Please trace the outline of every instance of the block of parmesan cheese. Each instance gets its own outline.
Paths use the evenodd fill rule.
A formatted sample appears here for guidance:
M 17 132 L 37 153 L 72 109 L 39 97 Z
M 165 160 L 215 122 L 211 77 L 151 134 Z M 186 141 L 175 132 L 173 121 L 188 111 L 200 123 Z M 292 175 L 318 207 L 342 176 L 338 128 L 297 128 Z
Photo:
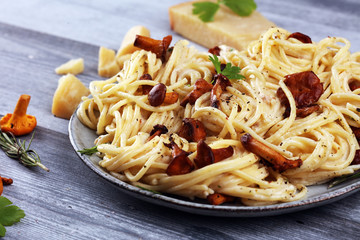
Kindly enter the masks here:
M 195 2 L 186 2 L 171 7 L 169 10 L 170 25 L 173 30 L 192 41 L 208 48 L 212 48 L 219 45 L 224 44 L 237 49 L 240 50 L 244 49 L 251 41 L 258 39 L 260 35 L 275 24 L 262 16 L 259 12 L 255 11 L 248 17 L 240 17 L 225 6 L 221 5 L 220 9 L 215 13 L 214 21 L 205 23 L 201 21 L 197 15 L 192 14 L 193 4 Z
M 81 101 L 81 98 L 90 94 L 90 92 L 78 78 L 71 74 L 67 74 L 59 79 L 58 86 L 54 94 L 52 108 L 52 113 L 57 117 L 68 119 L 70 119 L 71 116 L 76 109 L 78 105 Z

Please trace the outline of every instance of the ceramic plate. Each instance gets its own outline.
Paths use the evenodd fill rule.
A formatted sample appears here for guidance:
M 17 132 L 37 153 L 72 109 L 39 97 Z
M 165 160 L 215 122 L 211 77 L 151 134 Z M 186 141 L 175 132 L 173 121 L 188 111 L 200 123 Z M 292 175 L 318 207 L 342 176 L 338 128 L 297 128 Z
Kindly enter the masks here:
M 216 216 L 237 217 L 255 217 L 276 215 L 293 212 L 310 208 L 330 203 L 338 200 L 356 192 L 360 189 L 360 181 L 356 180 L 350 181 L 332 188 L 328 189 L 326 184 L 308 187 L 308 191 L 307 198 L 295 202 L 283 203 L 265 206 L 246 206 L 231 204 L 217 206 L 211 205 L 203 201 L 191 201 L 187 199 L 175 196 L 166 195 L 153 193 L 139 188 L 122 181 L 112 176 L 104 169 L 97 164 L 101 159 L 94 154 L 92 156 L 82 155 L 77 152 L 80 159 L 98 175 L 115 185 L 120 190 L 140 199 L 156 204 L 172 208 L 191 213 Z M 76 151 L 94 146 L 94 141 L 97 136 L 94 131 L 88 128 L 81 123 L 74 113 L 69 123 L 69 137 L 72 145 Z

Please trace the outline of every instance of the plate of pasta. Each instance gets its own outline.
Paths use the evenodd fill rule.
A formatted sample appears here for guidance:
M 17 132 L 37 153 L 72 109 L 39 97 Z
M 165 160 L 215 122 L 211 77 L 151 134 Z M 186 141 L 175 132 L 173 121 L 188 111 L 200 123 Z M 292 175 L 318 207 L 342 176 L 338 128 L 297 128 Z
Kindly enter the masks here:
M 355 179 L 329 189 L 327 182 L 336 177 L 357 172 L 360 168 L 357 136 L 360 125 L 360 53 L 349 53 L 350 43 L 344 38 L 328 37 L 316 43 L 303 33 L 292 33 L 280 28 L 271 28 L 257 40 L 249 44 L 248 48 L 241 51 L 225 46 L 219 46 L 207 52 L 199 52 L 185 40 L 180 40 L 169 49 L 169 37 L 159 41 L 139 39 L 139 41 L 161 46 L 138 45 L 142 49 L 121 57 L 121 71 L 116 75 L 106 80 L 92 81 L 89 86 L 91 95 L 84 99 L 70 120 L 69 136 L 75 151 L 96 147 L 96 154 L 89 156 L 78 153 L 79 157 L 95 172 L 128 193 L 154 203 L 193 213 L 218 216 L 237 216 L 241 217 L 273 215 L 296 211 L 332 202 L 360 190 L 360 182 Z

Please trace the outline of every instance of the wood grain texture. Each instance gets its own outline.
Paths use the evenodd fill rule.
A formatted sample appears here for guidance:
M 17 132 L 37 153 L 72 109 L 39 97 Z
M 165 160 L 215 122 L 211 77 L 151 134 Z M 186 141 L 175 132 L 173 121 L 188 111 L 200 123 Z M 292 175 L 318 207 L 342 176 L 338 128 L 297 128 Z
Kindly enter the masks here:
M 99 79 L 96 73 L 98 45 L 102 45 L 117 49 L 127 29 L 134 25 L 145 23 L 150 29 L 153 36 L 160 37 L 172 33 L 168 25 L 167 7 L 182 1 L 109 1 L 74 1 L 19 0 L 15 1 L 0 1 L 0 87 L 0 114 L 5 114 L 13 109 L 20 94 L 26 93 L 32 96 L 28 112 L 37 116 L 38 122 L 33 148 L 40 154 L 43 163 L 52 171 L 48 173 L 36 168 L 27 169 L 0 151 L 0 172 L 3 176 L 14 178 L 14 184 L 4 189 L 4 195 L 26 211 L 26 217 L 19 223 L 7 228 L 6 239 L 291 239 L 360 239 L 360 192 L 332 204 L 300 212 L 278 216 L 258 218 L 218 218 L 194 215 L 150 204 L 124 194 L 91 171 L 77 157 L 68 140 L 67 127 L 68 121 L 51 116 L 51 102 L 59 77 L 54 72 L 54 68 L 71 58 L 80 57 L 85 58 L 85 72 L 78 77 L 86 84 L 95 79 Z M 259 11 L 280 26 L 292 31 L 300 31 L 309 35 L 316 41 L 327 36 L 342 36 L 352 41 L 352 51 L 360 51 L 359 16 L 360 2 L 356 0 L 339 1 L 285 0 L 267 1 L 257 1 Z M 182 37 L 175 35 L 175 41 Z

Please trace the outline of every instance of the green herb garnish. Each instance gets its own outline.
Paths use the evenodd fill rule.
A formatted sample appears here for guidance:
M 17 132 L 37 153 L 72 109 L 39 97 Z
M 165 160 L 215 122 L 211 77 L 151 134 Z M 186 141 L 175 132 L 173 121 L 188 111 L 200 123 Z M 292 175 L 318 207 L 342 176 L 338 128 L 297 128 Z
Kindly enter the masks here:
M 19 222 L 21 218 L 23 218 L 25 215 L 24 211 L 22 210 L 18 207 L 14 205 L 12 205 L 12 202 L 8 199 L 6 197 L 0 196 L 0 237 L 4 237 L 6 232 L 6 230 L 4 226 L 10 226 L 17 222 Z
M 98 146 L 95 146 L 91 148 L 85 148 L 81 150 L 78 150 L 79 153 L 87 155 L 91 155 L 97 152 L 98 152 L 97 147 Z
M 23 165 L 31 167 L 36 166 L 38 166 L 47 171 L 49 171 L 49 169 L 42 164 L 38 155 L 34 150 L 29 149 L 34 136 L 34 133 L 32 136 L 27 147 L 26 146 L 26 141 L 24 140 L 20 140 L 16 139 L 14 135 L 10 133 L 8 134 L 0 130 L 0 146 L 4 151 L 7 156 L 14 159 L 18 159 Z
M 194 15 L 199 15 L 199 18 L 204 22 L 209 22 L 214 21 L 214 16 L 219 9 L 220 8 L 220 4 L 224 4 L 225 5 L 229 8 L 235 13 L 240 16 L 249 16 L 255 10 L 257 6 L 254 0 L 219 0 L 216 2 L 197 2 L 193 3 L 194 7 L 192 11 Z
M 328 188 L 334 187 L 335 186 L 346 181 L 347 181 L 358 178 L 360 177 L 360 171 L 356 171 L 358 172 L 353 172 L 355 173 L 345 175 L 338 177 L 335 178 L 329 183 Z
M 135 186 L 143 190 L 145 190 L 151 192 L 155 194 L 162 194 L 160 192 L 148 189 L 141 186 L 139 185 L 137 185 Z
M 212 55 L 214 56 L 209 56 L 209 59 L 213 64 L 217 73 L 220 74 L 224 75 L 226 77 L 231 80 L 244 79 L 246 78 L 244 76 L 240 74 L 240 67 L 230 65 L 232 64 L 228 62 L 223 70 L 221 70 L 221 63 L 216 55 Z

